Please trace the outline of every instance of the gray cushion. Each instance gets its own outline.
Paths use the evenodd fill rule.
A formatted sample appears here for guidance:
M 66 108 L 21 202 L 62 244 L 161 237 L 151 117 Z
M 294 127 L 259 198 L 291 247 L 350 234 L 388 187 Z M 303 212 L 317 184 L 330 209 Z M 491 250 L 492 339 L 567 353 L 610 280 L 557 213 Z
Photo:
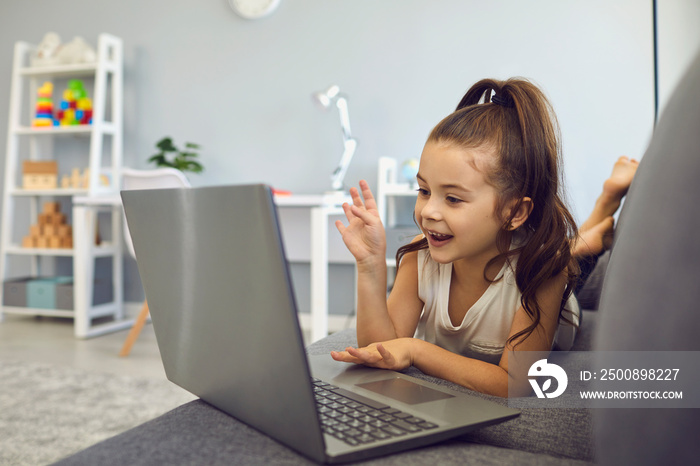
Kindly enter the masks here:
M 596 347 L 601 350 L 700 351 L 700 312 L 700 242 L 698 238 L 700 230 L 700 57 L 698 55 L 666 107 L 638 169 L 619 220 L 613 250 L 603 288 L 600 305 L 600 318 Z M 660 409 L 610 409 L 594 411 L 600 462 L 604 464 L 695 464 L 700 456 L 700 443 L 696 440 L 700 427 L 700 417 L 696 410 Z
M 201 401 L 193 401 L 140 426 L 97 444 L 57 463 L 62 466 L 76 465 L 217 464 L 255 465 L 260 464 L 312 464 L 296 453 Z M 488 427 L 436 445 L 377 459 L 366 463 L 398 466 L 431 464 L 450 465 L 489 465 L 512 464 L 537 465 L 575 465 L 588 464 L 594 457 L 590 411 L 585 410 L 543 409 L 523 409 L 520 417 L 498 425 Z M 356 342 L 354 330 L 345 330 L 309 346 L 309 354 L 327 354 L 332 350 L 342 349 Z M 408 373 L 458 390 L 469 391 L 448 382 L 430 377 L 415 369 L 408 369 Z M 594 324 L 595 320 L 587 315 L 583 318 L 582 335 Z M 503 399 L 472 392 L 474 395 L 500 403 L 506 403 Z
M 80 452 L 55 464 L 60 466 L 79 465 L 89 466 L 104 465 L 114 466 L 163 465 L 255 465 L 310 465 L 315 464 L 280 444 L 201 401 L 193 401 L 156 419 Z M 369 465 L 377 464 L 395 466 L 436 464 L 443 465 L 500 465 L 507 464 L 530 465 L 581 465 L 586 463 L 485 445 L 466 443 L 460 438 L 431 447 L 402 453 L 362 463 Z

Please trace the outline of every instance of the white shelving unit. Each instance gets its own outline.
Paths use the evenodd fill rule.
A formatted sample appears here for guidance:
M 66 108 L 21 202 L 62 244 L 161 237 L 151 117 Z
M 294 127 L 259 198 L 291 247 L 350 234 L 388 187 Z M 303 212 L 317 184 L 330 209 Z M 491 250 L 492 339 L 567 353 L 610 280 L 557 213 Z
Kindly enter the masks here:
M 124 319 L 123 310 L 121 208 L 117 205 L 91 209 L 73 207 L 73 196 L 114 196 L 118 194 L 122 156 L 123 59 L 121 39 L 107 34 L 99 34 L 97 50 L 97 62 L 89 64 L 45 66 L 32 67 L 29 60 L 37 47 L 24 42 L 15 43 L 9 110 L 0 250 L 0 270 L 3 282 L 20 276 L 16 270 L 29 270 L 32 277 L 42 277 L 42 268 L 50 258 L 72 257 L 74 287 L 73 310 L 34 308 L 4 305 L 3 288 L 0 291 L 0 322 L 5 313 L 73 318 L 76 338 L 86 338 L 132 325 Z M 54 82 L 54 90 L 59 89 L 56 84 L 70 79 L 83 79 L 92 86 L 93 115 L 91 125 L 32 127 L 37 91 L 44 81 Z M 80 148 L 73 157 L 80 158 L 83 168 L 90 168 L 90 174 L 86 189 L 22 189 L 20 181 L 21 161 L 57 160 L 60 174 L 62 153 L 53 149 L 67 143 Z M 73 225 L 73 249 L 23 248 L 16 223 L 27 217 L 30 223 L 35 222 L 44 201 L 62 201 L 72 209 Z M 112 302 L 93 306 L 95 259 L 111 257 Z M 105 212 L 111 228 L 107 238 L 98 245 L 94 242 L 99 211 Z M 101 317 L 112 317 L 107 324 L 97 324 L 92 321 Z M 106 175 L 109 184 L 101 184 L 100 175 Z M 18 203 L 28 206 L 28 210 L 18 210 Z
M 416 198 L 417 194 L 416 190 L 412 188 L 409 183 L 398 183 L 398 167 L 397 160 L 389 157 L 381 157 L 379 160 L 377 198 L 377 205 L 380 217 L 385 228 L 391 228 L 396 225 L 396 217 L 397 213 L 396 204 L 396 199 L 401 197 Z M 392 267 L 396 267 L 396 261 L 392 258 L 387 258 L 387 266 Z

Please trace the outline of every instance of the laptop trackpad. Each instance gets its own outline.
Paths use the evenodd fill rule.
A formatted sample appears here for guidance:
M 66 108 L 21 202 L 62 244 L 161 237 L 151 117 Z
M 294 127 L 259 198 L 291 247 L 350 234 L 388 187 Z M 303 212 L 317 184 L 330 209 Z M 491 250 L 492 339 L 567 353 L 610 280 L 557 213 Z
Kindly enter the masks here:
M 357 384 L 357 386 L 396 400 L 400 402 L 412 405 L 422 403 L 444 399 L 453 397 L 453 395 L 429 388 L 399 377 L 381 380 L 372 382 Z

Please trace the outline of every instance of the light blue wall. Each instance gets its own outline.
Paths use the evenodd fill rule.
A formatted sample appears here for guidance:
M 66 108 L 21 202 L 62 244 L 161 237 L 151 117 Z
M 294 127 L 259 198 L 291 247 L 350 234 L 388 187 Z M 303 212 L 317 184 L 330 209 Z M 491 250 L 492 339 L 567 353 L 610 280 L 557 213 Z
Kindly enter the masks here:
M 696 0 L 663 0 L 657 2 L 658 60 L 659 71 L 658 76 L 659 86 L 659 115 L 663 111 L 676 86 L 687 70 L 689 65 L 700 50 L 700 3 Z
M 156 141 L 165 135 L 202 144 L 205 174 L 191 177 L 194 186 L 261 181 L 299 193 L 322 192 L 330 187 L 329 176 L 339 158 L 341 139 L 337 115 L 320 113 L 311 103 L 309 93 L 337 82 L 348 95 L 353 132 L 361 143 L 346 180 L 352 184 L 365 177 L 375 185 L 377 158 L 388 155 L 402 160 L 419 155 L 430 128 L 453 109 L 466 89 L 479 78 L 520 75 L 532 78 L 544 88 L 557 111 L 563 137 L 569 197 L 579 220 L 589 211 L 614 160 L 620 155 L 641 156 L 648 140 L 653 120 L 652 2 L 639 0 L 531 1 L 434 0 L 282 0 L 278 11 L 268 18 L 252 22 L 237 17 L 225 0 L 2 0 L 0 8 L 0 110 L 0 148 L 5 144 L 13 42 L 20 40 L 37 43 L 48 30 L 58 32 L 66 42 L 78 34 L 94 44 L 100 31 L 123 37 L 125 49 L 125 164 L 143 169 Z

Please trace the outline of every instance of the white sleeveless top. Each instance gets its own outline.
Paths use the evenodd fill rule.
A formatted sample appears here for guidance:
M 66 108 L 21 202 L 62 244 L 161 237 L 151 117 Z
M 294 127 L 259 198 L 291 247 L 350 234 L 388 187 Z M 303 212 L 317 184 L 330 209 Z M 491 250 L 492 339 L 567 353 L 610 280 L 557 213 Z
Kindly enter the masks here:
M 517 287 L 512 267 L 506 262 L 498 275 L 501 279 L 492 283 L 466 314 L 462 322 L 457 326 L 453 325 L 448 313 L 448 306 L 452 269 L 452 264 L 439 264 L 431 259 L 428 250 L 419 250 L 417 255 L 418 265 L 418 296 L 425 304 L 414 336 L 437 345 L 452 352 L 498 365 L 505 346 L 516 311 L 521 307 L 521 293 Z M 577 328 L 561 319 L 553 347 L 565 350 L 571 349 Z M 565 307 L 573 312 L 567 317 L 578 324 L 580 312 L 577 300 L 572 293 Z

